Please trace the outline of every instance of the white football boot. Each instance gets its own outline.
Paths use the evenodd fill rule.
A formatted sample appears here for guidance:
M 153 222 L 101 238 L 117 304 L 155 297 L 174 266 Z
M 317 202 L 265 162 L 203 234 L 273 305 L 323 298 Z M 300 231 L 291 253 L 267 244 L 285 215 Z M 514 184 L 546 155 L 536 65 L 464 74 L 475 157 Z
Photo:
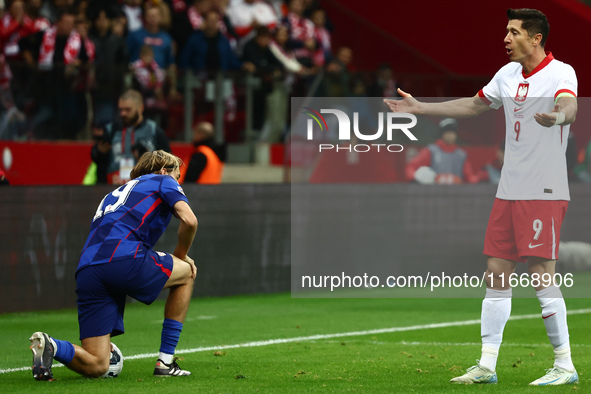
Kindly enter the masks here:
M 554 367 L 547 370 L 546 375 L 530 383 L 530 385 L 538 386 L 555 385 L 559 385 L 576 384 L 580 381 L 576 370 L 572 371 L 568 371 L 559 367 Z
M 487 368 L 480 365 L 477 359 L 477 364 L 467 369 L 467 371 L 464 375 L 456 377 L 450 380 L 450 382 L 455 383 L 463 383 L 467 384 L 480 383 L 496 384 L 498 381 L 497 376 L 495 371 L 492 371 Z

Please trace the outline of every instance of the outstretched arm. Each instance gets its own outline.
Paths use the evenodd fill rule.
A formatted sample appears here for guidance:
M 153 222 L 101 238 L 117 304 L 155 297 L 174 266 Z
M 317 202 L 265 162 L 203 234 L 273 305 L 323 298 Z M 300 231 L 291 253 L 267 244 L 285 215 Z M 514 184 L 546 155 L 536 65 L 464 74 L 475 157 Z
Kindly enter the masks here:
M 575 97 L 569 96 L 559 97 L 551 113 L 537 113 L 534 117 L 539 124 L 545 127 L 550 127 L 556 125 L 567 125 L 572 124 L 575 120 L 578 107 L 577 100 Z
M 407 93 L 398 88 L 398 93 L 404 98 L 400 100 L 384 99 L 384 101 L 393 112 L 408 113 L 422 115 L 428 115 L 457 118 L 464 118 L 477 116 L 489 109 L 489 106 L 482 101 L 478 95 L 468 98 L 464 98 L 437 103 L 424 103 L 417 100 Z

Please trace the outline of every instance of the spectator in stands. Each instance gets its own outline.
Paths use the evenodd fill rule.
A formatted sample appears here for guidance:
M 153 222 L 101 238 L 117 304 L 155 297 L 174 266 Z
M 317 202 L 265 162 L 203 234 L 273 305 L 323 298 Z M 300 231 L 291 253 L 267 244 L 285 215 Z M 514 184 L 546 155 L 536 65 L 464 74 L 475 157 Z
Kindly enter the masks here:
M 299 62 L 306 67 L 313 67 L 312 54 L 316 49 L 316 43 L 314 35 L 314 24 L 308 19 L 303 16 L 304 6 L 303 0 L 290 0 L 289 5 L 289 13 L 282 21 L 288 28 L 290 39 L 288 46 L 294 50 L 294 53 Z
M 135 62 L 131 65 L 134 77 L 146 102 L 151 98 L 159 101 L 163 99 L 163 94 L 162 90 L 165 79 L 165 73 L 154 60 L 154 54 L 152 48 L 145 44 L 141 49 L 140 54 L 140 59 Z
M 352 97 L 358 97 L 359 99 L 355 101 L 354 110 L 358 115 L 358 122 L 359 130 L 377 130 L 379 127 L 378 121 L 379 121 L 375 115 L 375 111 L 371 107 L 371 102 L 368 98 L 368 89 L 364 81 L 360 76 L 356 76 L 352 81 L 351 88 Z
M 74 4 L 74 0 L 46 0 L 40 8 L 39 15 L 47 19 L 52 24 L 57 23 L 61 14 L 66 11 L 71 10 Z
M 172 25 L 169 31 L 174 41 L 177 45 L 176 56 L 176 63 L 180 64 L 180 57 L 183 51 L 187 41 L 192 32 L 200 27 L 203 20 L 201 16 L 203 13 L 211 8 L 211 0 L 165 0 L 171 10 Z
M 489 163 L 484 166 L 484 173 L 480 175 L 481 181 L 487 181 L 492 184 L 498 184 L 500 180 L 502 167 L 504 162 L 505 146 L 505 141 L 503 140 L 499 146 L 497 150 L 496 157 L 493 161 Z
M 21 0 L 15 0 L 10 4 L 9 12 L 5 14 L 0 25 L 0 37 L 6 58 L 9 62 L 14 61 L 21 61 L 20 52 L 18 42 L 21 38 L 25 37 L 33 33 L 44 30 L 49 27 L 49 21 L 44 18 L 37 18 L 34 20 L 25 13 L 25 3 Z
M 96 49 L 95 70 L 95 83 L 92 91 L 94 108 L 94 117 L 95 121 L 104 122 L 110 121 L 116 117 L 117 109 L 117 101 L 122 92 L 122 87 L 124 83 L 124 77 L 127 70 L 129 61 L 128 58 L 127 46 L 124 39 L 112 32 L 113 19 L 117 15 L 108 13 L 114 12 L 110 9 L 98 11 L 90 35 Z
M 326 19 L 325 12 L 319 8 L 313 11 L 311 15 L 311 20 L 314 25 L 314 38 L 317 44 L 317 48 L 313 54 L 313 64 L 322 68 L 326 62 L 330 62 L 332 60 L 331 43 L 331 35 L 329 31 L 326 27 Z
M 126 36 L 127 20 L 125 16 L 126 15 L 118 15 L 113 21 L 112 25 L 112 29 L 111 29 L 113 33 L 114 34 L 121 38 L 125 38 Z M 127 49 L 127 44 L 126 47 Z
M 193 130 L 193 144 L 194 148 L 192 154 L 184 160 L 185 164 L 181 170 L 181 176 L 179 183 L 185 182 L 189 183 L 193 182 L 203 184 L 217 184 L 221 183 L 225 157 L 225 153 L 219 153 L 223 152 L 223 148 L 215 145 L 214 138 L 214 129 L 212 124 L 207 122 L 201 122 L 196 125 Z
M 383 62 L 378 68 L 376 72 L 376 80 L 374 84 L 369 88 L 368 94 L 372 97 L 398 97 L 397 88 L 399 87 L 397 81 L 394 79 L 392 69 L 389 64 Z
M 281 20 L 285 17 L 286 17 L 289 11 L 289 9 L 284 0 L 266 0 L 267 3 L 272 7 L 274 12 L 277 16 L 279 20 Z
M 15 101 L 12 95 L 11 86 L 11 82 L 13 79 L 13 73 L 9 63 L 13 63 L 13 66 L 18 66 L 10 60 L 20 58 L 19 53 L 18 40 L 23 36 L 28 35 L 28 27 L 25 20 L 24 7 L 24 2 L 17 0 L 11 4 L 7 13 L 4 13 L 5 6 L 3 2 L 0 7 L 3 13 L 0 23 L 0 46 L 3 50 L 0 54 L 0 104 L 1 102 L 0 112 L 3 117 L 9 116 L 7 112 L 14 108 Z M 7 127 L 0 127 L 0 138 L 10 138 L 12 133 L 5 133 Z
M 447 118 L 441 121 L 439 125 L 441 138 L 434 143 L 423 149 L 407 164 L 406 170 L 406 174 L 409 181 L 413 180 L 423 184 L 444 184 L 475 183 L 480 180 L 479 176 L 473 171 L 468 161 L 466 152 L 456 146 L 458 128 L 458 124 L 455 119 Z
M 33 76 L 29 82 L 32 89 L 31 94 L 38 106 L 38 110 L 33 121 L 37 138 L 62 138 L 73 139 L 86 122 L 86 100 L 84 92 L 76 89 L 82 84 L 80 77 L 90 66 L 94 60 L 95 48 L 93 42 L 75 29 L 75 15 L 72 11 L 68 10 L 60 14 L 57 24 L 53 27 L 26 37 L 19 41 L 19 46 L 26 64 L 33 70 Z
M 75 2 L 74 6 L 76 10 L 77 14 L 77 17 L 87 19 L 89 4 L 90 0 L 75 0 Z
M 134 79 L 134 85 L 141 93 L 144 98 L 145 110 L 145 117 L 153 120 L 162 126 L 162 121 L 166 114 L 166 110 L 167 106 L 164 97 L 163 89 L 165 80 L 165 72 L 158 65 L 155 61 L 152 48 L 148 45 L 144 45 L 141 50 L 140 55 L 140 59 L 133 63 L 131 67 Z
M 347 97 L 351 96 L 351 71 L 350 71 L 353 54 L 352 50 L 348 47 L 340 47 L 334 60 L 326 66 L 327 73 L 325 78 L 326 90 L 326 95 L 332 97 Z
M 204 20 L 202 30 L 196 31 L 192 34 L 187 43 L 181 57 L 181 68 L 190 69 L 196 72 L 200 72 L 205 71 L 209 73 L 214 73 L 219 70 L 224 71 L 243 68 L 249 71 L 254 71 L 253 64 L 246 62 L 243 64 L 237 57 L 233 51 L 227 38 L 220 33 L 219 26 L 219 14 L 215 11 L 208 11 L 204 16 Z
M 26 8 L 24 2 L 20 0 L 15 0 L 10 5 L 9 12 L 5 14 L 0 23 L 0 38 L 4 51 L 6 63 L 0 72 L 0 84 L 4 85 L 10 83 L 11 87 L 11 92 L 15 94 L 15 102 L 22 105 L 24 99 L 23 95 L 29 76 L 29 71 L 23 64 L 23 60 L 18 43 L 20 39 L 37 32 L 42 31 L 50 27 L 49 21 L 45 18 L 39 16 L 40 1 L 36 0 Z M 3 106 L 6 103 L 5 94 L 2 95 Z
M 292 73 L 307 73 L 307 69 L 302 64 L 298 62 L 292 50 L 288 47 L 289 33 L 286 26 L 280 25 L 276 30 L 274 40 L 268 45 L 273 54 L 280 62 L 286 70 Z
M 145 44 L 153 47 L 155 60 L 163 69 L 167 69 L 170 65 L 174 63 L 172 39 L 170 35 L 165 31 L 161 29 L 160 25 L 162 18 L 160 9 L 157 7 L 151 7 L 147 9 L 145 17 L 145 27 L 141 27 L 136 31 L 130 33 L 127 40 L 128 49 L 131 63 L 137 61 L 140 56 L 140 50 Z
M 227 4 L 223 2 L 215 2 L 211 0 L 194 0 L 192 6 L 188 7 L 185 12 L 177 14 L 176 19 L 178 25 L 173 25 L 173 30 L 172 34 L 178 45 L 179 53 L 182 53 L 188 39 L 193 32 L 202 29 L 204 20 L 205 13 L 209 11 L 213 11 L 217 12 L 219 17 L 218 26 L 220 31 L 230 42 L 233 49 L 235 47 L 237 35 L 226 13 Z
M 9 64 L 10 61 L 18 74 L 18 63 L 11 62 L 12 58 L 20 60 L 18 41 L 21 37 L 27 35 L 31 26 L 31 21 L 24 13 L 24 3 L 20 0 L 15 0 L 10 4 L 9 11 L 5 13 L 5 5 L 3 0 L 0 4 L 0 139 L 14 139 L 17 135 L 13 120 L 16 116 L 23 117 L 15 105 L 12 87 L 18 87 L 17 92 L 21 92 L 23 87 L 18 84 L 14 85 L 14 73 Z
M 123 2 L 119 0 L 90 0 L 87 7 L 86 12 L 87 17 L 93 22 L 98 16 L 100 11 L 105 11 L 108 17 L 113 21 L 116 17 L 120 16 L 125 18 L 125 15 L 123 11 Z M 128 24 L 126 20 L 125 25 Z
M 163 30 L 168 32 L 170 30 L 172 22 L 170 7 L 163 1 L 159 0 L 146 0 L 144 7 L 144 13 L 147 13 L 148 10 L 153 7 L 157 7 L 160 11 L 161 18 L 160 21 L 160 28 Z
M 261 26 L 256 29 L 256 37 L 245 45 L 243 53 L 243 61 L 252 63 L 254 67 L 255 76 L 261 80 L 261 86 L 254 91 L 253 100 L 253 129 L 260 131 L 265 121 L 267 96 L 271 93 L 273 89 L 274 81 L 282 75 L 282 68 L 281 64 L 273 54 L 269 47 L 271 40 L 271 33 L 267 27 Z
M 110 139 L 106 132 L 106 126 L 112 122 L 95 119 L 92 126 L 92 136 L 95 143 L 91 150 L 91 158 L 94 164 L 94 175 L 91 175 L 92 182 L 88 182 L 87 184 L 108 184 L 108 179 L 107 175 L 109 166 L 108 155 L 112 148 Z
M 127 29 L 130 33 L 135 32 L 139 30 L 143 27 L 142 14 L 143 14 L 142 7 L 142 0 L 125 0 L 122 10 L 125 15 L 127 22 Z
M 272 7 L 263 1 L 259 0 L 245 0 L 242 2 L 234 2 L 227 8 L 227 14 L 229 19 L 241 41 L 241 46 L 246 44 L 246 42 L 254 37 L 256 28 L 264 26 L 269 30 L 274 30 L 279 21 Z
M 117 126 L 112 123 L 105 126 L 105 136 L 102 141 L 108 141 L 110 146 L 97 141 L 92 150 L 91 156 L 99 168 L 106 165 L 108 182 L 112 184 L 122 184 L 130 180 L 130 171 L 143 153 L 160 149 L 170 152 L 170 145 L 164 132 L 154 121 L 144 118 L 143 114 L 144 110 L 143 99 L 140 93 L 134 90 L 127 90 L 119 100 L 119 111 L 122 124 Z
M 26 13 L 33 23 L 33 32 L 43 31 L 51 26 L 51 22 L 40 14 L 41 8 L 43 4 L 42 0 L 28 0 L 25 7 Z
M 166 32 L 161 29 L 160 24 L 162 20 L 161 11 L 160 7 L 152 6 L 145 11 L 145 26 L 134 32 L 129 34 L 127 41 L 130 61 L 134 62 L 138 60 L 140 56 L 140 50 L 144 45 L 148 45 L 152 47 L 154 54 L 154 59 L 159 66 L 167 71 L 167 75 L 170 83 L 170 97 L 174 98 L 178 97 L 176 81 L 176 66 L 174 62 L 173 45 L 172 37 Z
M 578 163 L 574 168 L 574 173 L 578 181 L 584 183 L 591 183 L 591 140 L 584 151 L 583 149 L 579 154 Z
M 234 27 L 227 14 L 228 4 L 229 0 L 211 0 L 211 10 L 216 11 L 218 14 L 220 19 L 218 23 L 220 31 L 230 42 L 232 48 L 236 51 L 237 49 L 237 42 L 239 37 L 234 28 Z

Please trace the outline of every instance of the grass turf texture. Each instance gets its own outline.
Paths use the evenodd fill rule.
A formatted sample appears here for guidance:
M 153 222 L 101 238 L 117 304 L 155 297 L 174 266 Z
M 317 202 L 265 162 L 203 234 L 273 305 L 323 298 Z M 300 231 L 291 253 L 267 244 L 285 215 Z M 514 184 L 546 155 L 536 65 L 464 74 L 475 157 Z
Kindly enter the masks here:
M 553 353 L 547 339 L 542 319 L 517 320 L 508 322 L 497 369 L 499 385 L 452 385 L 447 380 L 464 372 L 480 355 L 480 329 L 479 324 L 327 339 L 303 340 L 298 342 L 183 354 L 179 364 L 194 374 L 189 378 L 158 378 L 151 376 L 156 358 L 126 360 L 120 377 L 113 379 L 86 379 L 63 367 L 54 369 L 55 382 L 36 382 L 29 370 L 0 374 L 1 392 L 10 392 L 127 392 L 291 392 L 314 391 L 339 392 L 347 391 L 366 392 L 539 392 L 543 390 L 557 392 L 587 391 L 591 385 L 591 314 L 570 315 L 569 321 L 573 358 L 580 376 L 580 385 L 548 388 L 529 387 L 528 383 L 543 375 L 553 362 Z M 481 301 L 476 299 L 292 299 L 286 294 L 193 300 L 178 349 L 218 346 L 274 339 L 478 319 Z M 60 339 L 76 340 L 78 333 L 76 310 L 0 315 L 0 331 L 4 350 L 0 359 L 0 370 L 32 365 L 28 337 L 34 331 L 43 330 Z M 126 334 L 113 339 L 125 356 L 158 352 L 164 302 L 159 301 L 149 307 L 138 303 L 128 304 L 125 316 Z M 513 299 L 513 315 L 540 313 L 537 299 Z M 589 308 L 587 299 L 566 300 L 570 310 Z

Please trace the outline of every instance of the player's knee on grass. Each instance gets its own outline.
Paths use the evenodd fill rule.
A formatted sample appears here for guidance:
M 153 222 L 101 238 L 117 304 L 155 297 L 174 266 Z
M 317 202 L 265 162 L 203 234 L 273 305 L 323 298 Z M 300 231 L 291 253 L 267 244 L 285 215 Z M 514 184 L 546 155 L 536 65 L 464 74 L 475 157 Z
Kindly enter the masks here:
M 110 363 L 110 359 L 108 356 L 107 358 L 103 358 L 98 360 L 96 364 L 92 369 L 91 367 L 89 372 L 90 372 L 87 376 L 95 378 L 97 377 L 101 377 L 103 375 L 108 371 Z
M 106 336 L 86 338 L 82 340 L 81 349 L 76 346 L 76 355 L 72 363 L 67 366 L 70 367 L 85 376 L 94 378 L 95 377 L 99 377 L 107 372 L 110 364 L 111 350 L 110 339 L 110 335 L 104 335 Z

